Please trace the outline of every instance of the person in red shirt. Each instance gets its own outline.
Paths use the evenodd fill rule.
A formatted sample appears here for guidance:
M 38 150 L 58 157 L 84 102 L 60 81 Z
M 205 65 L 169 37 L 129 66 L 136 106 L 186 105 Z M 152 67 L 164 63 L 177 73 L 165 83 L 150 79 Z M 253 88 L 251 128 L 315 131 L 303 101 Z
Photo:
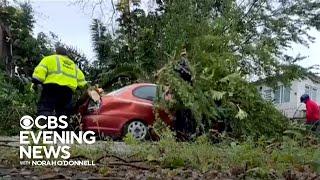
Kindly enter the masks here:
M 306 124 L 312 125 L 315 126 L 315 130 L 320 124 L 320 112 L 318 104 L 314 101 L 311 100 L 308 94 L 305 94 L 301 96 L 300 99 L 301 102 L 306 104 Z

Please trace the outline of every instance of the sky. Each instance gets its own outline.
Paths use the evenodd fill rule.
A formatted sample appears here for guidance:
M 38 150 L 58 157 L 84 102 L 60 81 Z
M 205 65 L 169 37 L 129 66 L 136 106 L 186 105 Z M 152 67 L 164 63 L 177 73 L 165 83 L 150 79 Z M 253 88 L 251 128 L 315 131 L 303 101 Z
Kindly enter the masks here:
M 48 33 L 51 31 L 58 35 L 63 42 L 76 48 L 85 54 L 89 59 L 93 59 L 95 55 L 93 49 L 91 42 L 90 29 L 90 25 L 92 21 L 92 18 L 101 18 L 106 19 L 106 23 L 110 18 L 113 11 L 110 5 L 105 4 L 104 9 L 105 12 L 111 12 L 107 14 L 110 16 L 106 18 L 105 14 L 101 14 L 98 8 L 96 9 L 96 13 L 92 13 L 92 4 L 85 9 L 76 1 L 54 0 L 31 0 L 31 3 L 34 9 L 35 13 L 35 17 L 36 23 L 34 29 L 34 33 L 35 35 L 40 32 Z M 314 29 L 310 30 L 310 35 L 316 38 L 315 43 L 310 44 L 309 48 L 298 45 L 293 45 L 287 52 L 292 55 L 296 55 L 300 53 L 302 56 L 306 56 L 308 58 L 298 63 L 304 67 L 308 67 L 316 64 L 320 64 L 320 33 Z M 145 9 L 151 8 L 153 4 L 144 4 Z
M 72 4 L 70 2 L 62 1 L 53 0 L 49 1 L 31 1 L 34 10 L 36 23 L 33 31 L 36 36 L 39 32 L 43 32 L 49 34 L 50 31 L 55 33 L 64 43 L 75 47 L 86 55 L 90 59 L 94 57 L 93 48 L 92 48 L 90 32 L 90 25 L 92 21 L 92 17 L 90 13 L 86 13 L 81 7 L 80 5 Z

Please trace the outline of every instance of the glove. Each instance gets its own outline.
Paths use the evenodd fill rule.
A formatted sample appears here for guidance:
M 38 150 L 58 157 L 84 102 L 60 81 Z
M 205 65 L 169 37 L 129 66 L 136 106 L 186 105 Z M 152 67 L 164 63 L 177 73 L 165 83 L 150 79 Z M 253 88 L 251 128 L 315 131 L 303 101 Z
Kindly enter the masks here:
M 35 87 L 34 83 L 31 83 L 29 90 L 32 92 L 36 91 L 34 89 L 34 85 Z
M 30 91 L 33 92 L 38 91 L 39 88 L 41 88 L 41 85 L 39 84 L 32 83 L 30 86 Z

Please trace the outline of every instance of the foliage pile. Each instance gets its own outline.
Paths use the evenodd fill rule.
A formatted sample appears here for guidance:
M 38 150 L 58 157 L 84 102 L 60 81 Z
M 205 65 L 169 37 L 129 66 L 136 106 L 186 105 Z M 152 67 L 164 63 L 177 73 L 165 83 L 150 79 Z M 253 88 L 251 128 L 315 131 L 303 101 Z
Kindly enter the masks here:
M 177 100 L 173 107 L 181 105 L 185 108 L 191 109 L 199 127 L 203 124 L 210 129 L 212 123 L 220 120 L 227 121 L 231 126 L 236 135 L 249 135 L 257 137 L 264 135 L 279 135 L 284 129 L 286 125 L 285 119 L 270 103 L 264 102 L 254 85 L 248 82 L 249 78 L 255 76 L 262 78 L 282 74 L 283 79 L 277 79 L 278 82 L 300 77 L 307 71 L 294 64 L 300 57 L 294 58 L 284 54 L 282 50 L 290 46 L 291 41 L 303 44 L 307 43 L 303 36 L 308 37 L 302 26 L 311 26 L 307 18 L 317 18 L 316 7 L 320 7 L 320 3 L 312 2 L 299 3 L 295 1 L 280 3 L 273 1 L 244 1 L 240 3 L 231 0 L 225 1 L 165 1 L 162 6 L 164 10 L 164 43 L 171 49 L 175 49 L 178 53 L 182 44 L 187 48 L 188 56 L 192 66 L 193 80 L 193 86 L 181 81 L 172 70 L 172 66 L 179 57 L 175 54 L 169 60 L 168 70 L 162 72 L 159 83 L 168 86 Z M 310 14 L 306 15 L 299 12 L 309 8 Z M 299 16 L 298 20 L 291 16 Z M 300 9 L 295 11 L 292 9 Z
M 159 101 L 160 107 L 164 106 L 172 111 L 181 108 L 187 108 L 192 110 L 195 119 L 201 131 L 207 132 L 213 127 L 215 122 L 223 122 L 231 127 L 233 135 L 239 137 L 243 135 L 246 135 L 258 137 L 262 135 L 271 136 L 276 136 L 282 134 L 287 125 L 287 119 L 275 108 L 273 104 L 262 99 L 255 86 L 242 79 L 236 74 L 226 75 L 225 77 L 213 76 L 207 76 L 199 81 L 195 81 L 193 86 L 181 81 L 175 73 L 165 72 L 163 73 L 162 78 L 166 79 L 165 84 L 170 84 L 171 92 L 179 101 L 172 101 L 168 102 L 162 99 Z M 222 69 L 216 66 L 217 68 L 212 71 Z M 184 86 L 184 89 L 179 89 Z

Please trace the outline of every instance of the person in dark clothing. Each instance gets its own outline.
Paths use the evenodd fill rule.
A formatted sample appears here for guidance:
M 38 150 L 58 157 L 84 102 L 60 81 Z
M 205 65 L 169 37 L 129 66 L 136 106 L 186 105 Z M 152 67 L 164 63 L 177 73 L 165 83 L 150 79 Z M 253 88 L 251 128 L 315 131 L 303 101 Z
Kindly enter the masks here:
M 190 68 L 189 61 L 187 57 L 187 54 L 186 49 L 182 49 L 184 50 L 181 53 L 181 57 L 178 63 L 175 67 L 174 70 L 179 73 L 179 76 L 185 81 L 191 84 L 192 86 L 192 77 Z
M 176 118 L 174 124 L 175 129 L 183 138 L 181 139 L 190 139 L 192 134 L 196 133 L 196 123 L 192 113 L 191 109 L 186 108 L 184 107 L 180 107 L 176 112 Z M 181 55 L 179 62 L 174 67 L 174 69 L 179 75 L 183 80 L 187 82 L 192 86 L 193 82 L 192 81 L 192 76 L 190 68 L 189 61 L 187 57 L 187 54 L 186 49 L 183 49 L 180 55 Z M 178 104 L 183 104 L 182 102 Z

